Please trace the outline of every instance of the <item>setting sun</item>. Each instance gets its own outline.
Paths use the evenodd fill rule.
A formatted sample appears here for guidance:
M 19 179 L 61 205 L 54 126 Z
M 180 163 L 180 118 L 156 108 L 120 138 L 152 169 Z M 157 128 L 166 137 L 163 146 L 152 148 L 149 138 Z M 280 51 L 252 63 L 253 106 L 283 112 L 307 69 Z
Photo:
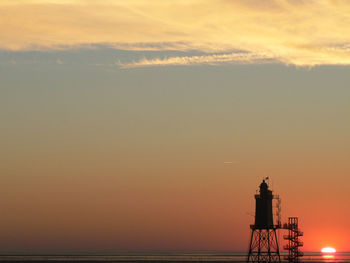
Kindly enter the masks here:
M 331 247 L 325 247 L 321 249 L 321 252 L 327 254 L 332 254 L 336 252 L 336 249 Z

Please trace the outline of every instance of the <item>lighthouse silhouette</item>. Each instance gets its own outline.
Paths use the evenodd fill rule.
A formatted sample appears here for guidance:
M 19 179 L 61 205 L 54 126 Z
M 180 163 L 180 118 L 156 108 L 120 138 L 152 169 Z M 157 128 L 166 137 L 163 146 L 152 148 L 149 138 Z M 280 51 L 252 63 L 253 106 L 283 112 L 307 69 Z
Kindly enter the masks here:
M 278 240 L 276 230 L 281 228 L 281 223 L 279 218 L 277 224 L 274 224 L 273 215 L 273 199 L 278 199 L 279 201 L 279 196 L 274 196 L 267 183 L 263 180 L 259 188 L 259 194 L 255 195 L 256 204 L 255 215 L 255 220 L 254 225 L 250 226 L 251 230 L 251 234 L 249 251 L 248 255 L 247 262 L 281 262 Z

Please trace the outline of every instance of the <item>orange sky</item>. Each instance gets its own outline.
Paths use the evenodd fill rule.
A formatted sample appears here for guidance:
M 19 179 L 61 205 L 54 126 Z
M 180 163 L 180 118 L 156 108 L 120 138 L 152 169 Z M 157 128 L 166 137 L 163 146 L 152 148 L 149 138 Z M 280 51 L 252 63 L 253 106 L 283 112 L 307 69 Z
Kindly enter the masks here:
M 227 68 L 207 68 L 169 69 L 161 75 L 159 70 L 106 72 L 93 69 L 88 76 L 81 72 L 83 66 L 77 66 L 65 72 L 53 65 L 28 68 L 19 64 L 5 68 L 3 102 L 5 127 L 2 131 L 3 145 L 1 168 L 2 204 L 4 211 L 0 225 L 2 234 L 1 245 L 3 251 L 57 252 L 92 251 L 196 251 L 200 250 L 245 251 L 248 243 L 250 224 L 253 220 L 249 213 L 254 212 L 254 194 L 263 177 L 269 175 L 276 193 L 281 196 L 283 221 L 289 216 L 299 216 L 304 233 L 305 251 L 317 251 L 325 245 L 334 246 L 338 251 L 349 250 L 347 238 L 349 213 L 347 192 L 349 165 L 347 159 L 349 151 L 348 123 L 344 121 L 349 109 L 347 102 L 349 94 L 343 81 L 347 76 L 346 70 L 317 69 L 302 71 L 280 66 L 239 66 Z M 14 77 L 19 72 L 24 72 L 24 79 Z M 327 78 L 333 79 L 334 87 L 329 86 Z M 43 78 L 38 78 L 39 71 L 45 73 Z M 247 74 L 252 78 L 239 78 Z

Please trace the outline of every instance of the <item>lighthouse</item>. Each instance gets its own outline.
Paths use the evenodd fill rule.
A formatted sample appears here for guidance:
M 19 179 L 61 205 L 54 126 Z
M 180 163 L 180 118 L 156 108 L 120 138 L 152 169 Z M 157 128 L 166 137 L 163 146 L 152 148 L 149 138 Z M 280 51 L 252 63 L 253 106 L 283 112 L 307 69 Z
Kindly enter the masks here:
M 256 204 L 255 211 L 255 220 L 254 224 L 250 226 L 251 230 L 251 234 L 249 250 L 248 255 L 247 262 L 259 262 L 257 263 L 266 262 L 281 262 L 278 239 L 276 231 L 281 228 L 280 219 L 277 220 L 277 224 L 274 224 L 273 215 L 274 214 L 273 207 L 273 199 L 279 200 L 278 196 L 274 196 L 272 190 L 270 190 L 268 185 L 264 179 L 259 188 L 259 193 L 255 195 Z M 279 211 L 277 211 L 277 215 L 279 215 Z

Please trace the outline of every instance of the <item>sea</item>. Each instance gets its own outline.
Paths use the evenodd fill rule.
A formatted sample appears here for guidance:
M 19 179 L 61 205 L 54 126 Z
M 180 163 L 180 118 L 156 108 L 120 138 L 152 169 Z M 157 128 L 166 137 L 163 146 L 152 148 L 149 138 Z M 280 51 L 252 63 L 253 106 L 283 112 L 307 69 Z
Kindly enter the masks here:
M 168 253 L 164 254 L 129 254 L 107 255 L 0 255 L 0 262 L 22 262 L 41 263 L 48 262 L 52 263 L 59 262 L 75 262 L 84 263 L 103 262 L 150 263 L 154 262 L 159 263 L 164 263 L 171 262 L 169 263 L 192 262 L 212 262 L 210 263 L 219 262 L 221 263 L 226 262 L 246 262 L 247 258 L 246 253 Z M 299 262 L 324 263 L 350 263 L 350 253 L 337 253 L 333 255 L 323 255 L 320 253 L 304 253 L 304 255 Z M 284 259 L 283 253 L 281 257 L 282 262 L 289 262 Z

